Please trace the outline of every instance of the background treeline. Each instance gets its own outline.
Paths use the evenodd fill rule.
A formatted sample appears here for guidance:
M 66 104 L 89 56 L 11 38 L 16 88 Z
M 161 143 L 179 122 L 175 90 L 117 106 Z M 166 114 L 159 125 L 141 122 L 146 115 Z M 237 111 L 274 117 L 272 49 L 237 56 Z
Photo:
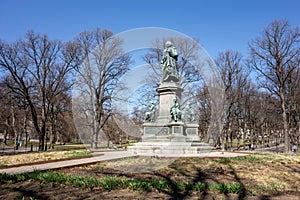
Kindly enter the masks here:
M 75 125 L 80 123 L 84 120 L 73 121 L 73 115 L 88 119 L 88 123 L 80 125 L 90 127 L 89 132 L 83 134 L 88 140 L 93 148 L 97 148 L 102 139 L 100 132 L 104 132 L 106 138 L 114 143 L 119 143 L 129 136 L 116 124 L 111 103 L 114 98 L 118 98 L 117 93 L 119 80 L 130 68 L 132 57 L 122 52 L 122 40 L 113 36 L 112 32 L 108 30 L 95 29 L 90 31 L 84 31 L 72 40 L 68 42 L 50 39 L 47 35 L 40 34 L 29 30 L 23 38 L 12 43 L 0 40 L 0 132 L 3 136 L 5 142 L 12 139 L 15 145 L 19 140 L 26 144 L 31 139 L 39 139 L 39 150 L 54 148 L 54 143 L 76 142 L 80 141 Z M 226 148 L 239 148 L 244 145 L 269 146 L 278 143 L 284 143 L 286 152 L 290 149 L 292 145 L 300 145 L 300 36 L 298 27 L 292 27 L 287 20 L 275 20 L 270 24 L 248 43 L 249 52 L 246 56 L 234 50 L 228 50 L 219 54 L 215 61 L 223 81 L 225 93 L 224 115 L 222 117 L 223 126 L 218 138 L 214 138 L 214 145 Z M 207 86 L 198 72 L 189 63 L 196 56 L 196 47 L 194 43 L 190 43 L 181 38 L 169 38 L 177 48 L 180 55 L 179 63 L 181 79 L 181 83 L 187 93 L 196 100 L 192 103 L 196 113 L 199 125 L 199 134 L 204 141 L 211 137 L 206 134 L 211 121 L 211 99 Z M 154 75 L 148 78 L 147 91 L 142 91 L 140 100 L 130 117 L 136 124 L 141 124 L 148 104 L 155 95 L 155 89 L 159 81 L 159 65 L 161 58 L 161 51 L 165 40 L 158 40 L 153 42 L 153 49 L 143 56 L 144 61 L 153 69 Z M 91 103 L 72 110 L 72 96 L 71 92 L 73 86 L 83 89 L 77 91 L 79 95 L 77 101 L 87 101 Z M 81 116 L 77 113 L 86 113 Z

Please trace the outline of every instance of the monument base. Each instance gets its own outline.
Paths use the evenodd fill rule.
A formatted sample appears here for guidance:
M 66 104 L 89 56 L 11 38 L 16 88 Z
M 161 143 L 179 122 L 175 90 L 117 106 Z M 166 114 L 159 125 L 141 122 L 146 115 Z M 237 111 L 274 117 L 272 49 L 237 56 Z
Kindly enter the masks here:
M 164 82 L 155 90 L 158 92 L 159 100 L 158 113 L 154 120 L 150 120 L 143 124 L 143 132 L 142 141 L 133 145 L 135 146 L 130 146 L 127 148 L 129 152 L 140 155 L 156 155 L 166 157 L 175 157 L 187 155 L 197 156 L 198 154 L 212 151 L 214 148 L 205 143 L 201 143 L 198 135 L 198 131 L 199 125 L 194 123 L 195 122 L 182 121 L 179 119 L 183 119 L 181 113 L 178 117 L 178 121 L 172 119 L 170 110 L 175 103 L 181 104 L 181 95 L 183 90 L 179 84 L 175 82 Z
M 201 143 L 198 134 L 198 124 L 185 124 L 182 122 L 169 122 L 168 124 L 152 123 L 144 123 L 144 134 L 142 138 L 142 142 L 136 143 L 134 145 L 127 148 L 129 152 L 140 155 L 155 155 L 163 157 L 178 157 L 186 155 L 192 155 L 196 156 L 200 153 L 205 153 L 214 150 L 214 147 L 209 146 L 207 143 Z
M 126 149 L 130 152 L 138 155 L 168 157 L 178 157 L 188 155 L 196 156 L 200 154 L 201 153 L 207 153 L 212 151 L 216 148 L 209 146 L 209 145 L 205 143 L 201 143 L 191 142 L 192 143 L 184 142 L 138 142 L 140 143 L 135 143 L 134 146 L 130 146 Z

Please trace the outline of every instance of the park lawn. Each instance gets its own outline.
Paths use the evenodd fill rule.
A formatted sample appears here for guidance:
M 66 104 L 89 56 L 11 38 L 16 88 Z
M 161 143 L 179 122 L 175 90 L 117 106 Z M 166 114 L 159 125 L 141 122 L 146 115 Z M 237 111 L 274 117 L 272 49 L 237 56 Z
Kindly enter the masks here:
M 56 160 L 60 159 L 75 158 L 79 157 L 90 156 L 91 154 L 88 150 L 84 149 L 80 150 L 67 150 L 57 151 L 41 152 L 37 152 L 22 154 L 10 155 L 6 155 L 0 156 L 0 167 L 6 167 L 15 165 L 19 165 L 39 162 Z
M 24 197 L 29 199 L 29 197 L 55 199 L 62 199 L 71 197 L 71 199 L 111 199 L 115 198 L 128 199 L 292 199 L 299 199 L 300 193 L 300 155 L 253 154 L 245 157 L 231 158 L 186 158 L 172 159 L 148 157 L 129 158 L 113 161 L 103 162 L 91 165 L 45 172 L 38 172 L 7 176 L 3 175 L 0 190 L 0 200 L 7 192 L 12 195 L 8 198 Z
M 184 182 L 194 184 L 201 182 L 202 183 L 214 184 L 223 183 L 228 184 L 239 183 L 244 186 L 249 196 L 259 194 L 270 195 L 293 192 L 300 192 L 300 155 L 286 155 L 264 154 L 255 154 L 244 157 L 230 158 L 217 158 L 213 159 L 207 158 L 182 158 L 168 162 L 166 159 L 141 157 L 142 158 L 129 158 L 116 161 L 105 162 L 94 165 L 73 168 L 70 170 L 62 170 L 63 173 L 71 175 L 74 174 L 85 176 L 92 176 L 100 178 L 109 174 L 119 176 L 127 176 L 139 179 L 146 180 L 150 178 L 161 178 L 166 179 L 174 183 Z M 158 169 L 154 172 L 151 172 L 151 169 Z M 147 173 L 141 173 L 146 169 Z

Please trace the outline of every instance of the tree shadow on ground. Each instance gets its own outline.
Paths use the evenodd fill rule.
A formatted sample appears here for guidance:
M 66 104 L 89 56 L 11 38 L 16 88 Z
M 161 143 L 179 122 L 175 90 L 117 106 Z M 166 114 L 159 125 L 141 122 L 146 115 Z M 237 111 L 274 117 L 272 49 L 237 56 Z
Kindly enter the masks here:
M 154 174 L 166 180 L 170 183 L 171 187 L 171 191 L 169 192 L 164 192 L 167 194 L 172 198 L 170 199 L 185 199 L 189 197 L 193 191 L 194 189 L 193 187 L 187 188 L 185 188 L 184 192 L 180 194 L 180 191 L 175 181 L 173 181 L 170 177 L 158 172 Z M 190 180 L 190 186 L 192 186 L 196 184 L 197 183 L 204 183 L 208 184 L 209 182 L 213 182 L 217 184 L 221 182 L 219 181 L 207 173 L 199 169 L 197 169 L 197 174 L 191 179 Z M 204 188 L 204 189 L 199 197 L 199 199 L 206 199 L 210 197 L 210 195 L 208 192 L 208 188 Z M 175 166 L 168 166 L 171 168 L 177 171 L 177 173 L 181 174 L 181 175 L 186 177 L 190 177 L 191 176 L 187 172 L 182 170 L 178 170 Z M 228 195 L 229 194 L 223 194 L 225 195 L 225 199 L 230 199 Z M 196 168 L 195 164 L 191 167 Z
M 229 165 L 228 163 L 229 168 L 234 176 L 234 178 L 238 183 L 242 185 L 242 189 L 240 193 L 239 191 L 238 198 L 239 199 L 245 199 L 246 195 L 247 195 L 246 192 L 246 188 L 241 179 L 237 174 L 235 170 L 230 163 Z
M 254 196 L 251 195 L 251 190 L 247 191 L 245 184 L 254 181 L 247 178 L 240 178 L 244 176 L 239 175 L 239 171 L 233 163 L 241 161 L 233 161 L 229 158 L 223 159 L 218 159 L 213 167 L 210 166 L 207 170 L 202 169 L 201 164 L 201 158 L 197 159 L 179 161 L 179 163 L 171 164 L 165 169 L 147 173 L 130 173 L 113 169 L 107 169 L 103 168 L 91 171 L 88 173 L 93 173 L 97 176 L 102 176 L 111 175 L 119 177 L 126 177 L 132 179 L 144 181 L 148 181 L 153 178 L 161 180 L 165 180 L 168 184 L 169 188 L 160 190 L 157 188 L 160 193 L 164 194 L 171 199 L 186 199 L 191 197 L 191 193 L 195 191 L 194 185 L 198 183 L 202 183 L 206 184 L 205 188 L 200 191 L 196 191 L 197 194 L 192 194 L 193 198 L 197 195 L 199 199 L 214 199 L 215 195 L 223 199 L 245 199 L 266 200 L 281 197 L 285 198 L 286 192 L 271 194 L 265 194 L 264 192 L 260 192 Z M 242 186 L 238 194 L 216 192 L 207 187 L 210 184 L 221 184 L 228 181 L 237 183 Z M 180 181 L 184 181 L 188 180 L 192 187 L 183 189 L 179 187 Z M 299 172 L 296 168 L 290 166 L 286 166 L 290 171 Z M 290 198 L 291 200 L 296 198 Z M 293 197 L 298 197 L 294 195 Z
M 17 193 L 19 198 L 26 199 L 39 199 L 48 200 L 52 199 L 47 195 L 43 194 L 41 194 L 35 190 L 27 188 L 21 186 L 19 187 L 7 188 L 8 191 Z M 5 188 L 2 189 L 5 190 Z

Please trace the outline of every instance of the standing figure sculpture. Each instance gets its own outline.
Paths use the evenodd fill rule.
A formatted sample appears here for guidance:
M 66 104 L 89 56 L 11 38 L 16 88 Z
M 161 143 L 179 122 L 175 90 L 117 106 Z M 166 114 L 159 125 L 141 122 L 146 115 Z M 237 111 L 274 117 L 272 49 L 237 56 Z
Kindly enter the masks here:
M 162 82 L 177 82 L 179 81 L 178 68 L 177 60 L 178 58 L 178 54 L 176 49 L 170 41 L 167 41 L 165 44 L 165 48 L 163 52 L 163 57 L 161 62 L 162 66 L 162 73 L 163 77 L 162 78 Z
M 178 104 L 176 98 L 174 98 L 173 101 L 173 103 L 170 107 L 170 109 L 171 119 L 175 121 L 176 123 L 179 120 L 181 120 L 182 111 L 181 113 L 179 102 Z

